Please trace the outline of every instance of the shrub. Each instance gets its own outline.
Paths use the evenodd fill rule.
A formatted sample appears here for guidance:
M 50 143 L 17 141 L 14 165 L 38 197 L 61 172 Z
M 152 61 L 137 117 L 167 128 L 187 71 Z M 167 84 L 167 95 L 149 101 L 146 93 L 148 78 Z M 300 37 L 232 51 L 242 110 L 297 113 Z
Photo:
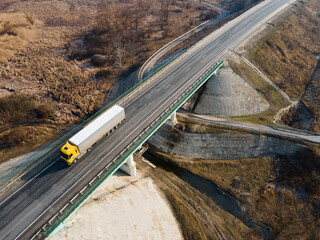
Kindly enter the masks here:
M 8 147 L 13 147 L 19 145 L 21 145 L 25 140 L 26 136 L 28 132 L 26 129 L 20 128 L 16 128 L 12 130 L 8 136 Z
M 35 21 L 35 19 L 33 15 L 33 14 L 24 13 L 26 14 L 24 15 L 26 20 L 32 25 L 34 25 Z
M 94 65 L 99 66 L 103 66 L 107 63 L 107 59 L 104 55 L 98 54 L 96 54 L 91 57 L 91 61 Z
M 99 70 L 96 74 L 96 77 L 99 78 L 108 78 L 111 73 L 112 72 L 108 69 L 103 69 Z
M 1 98 L 0 99 L 0 111 L 1 119 L 2 121 L 15 122 L 20 122 L 26 119 L 30 118 L 35 107 L 34 97 L 29 96 L 21 94 L 14 94 L 7 97 Z
M 2 28 L 0 32 L 0 35 L 9 34 L 7 35 L 17 36 L 17 32 L 12 24 L 11 25 L 9 21 L 6 21 L 2 26 Z
M 217 12 L 212 10 L 206 12 L 204 12 L 200 14 L 200 18 L 203 22 L 204 21 L 218 17 L 217 16 Z
M 36 118 L 42 119 L 46 119 L 54 115 L 54 108 L 50 105 L 46 103 L 36 106 L 35 97 L 22 94 L 14 94 L 6 97 L 0 98 L 0 119 L 2 122 L 13 123 L 19 123 L 38 120 Z
M 81 60 L 86 58 L 88 56 L 88 52 L 86 50 L 82 50 L 76 49 L 77 50 L 72 50 L 71 55 L 70 53 L 70 58 L 73 59 Z
M 48 118 L 53 116 L 55 111 L 52 105 L 48 104 L 49 103 L 46 103 L 39 105 L 35 110 L 37 118 L 45 119 L 49 119 Z
M 94 48 L 89 48 L 88 51 L 88 55 L 91 56 L 95 55 L 96 54 L 104 55 L 105 52 L 104 51 L 102 48 L 92 47 Z

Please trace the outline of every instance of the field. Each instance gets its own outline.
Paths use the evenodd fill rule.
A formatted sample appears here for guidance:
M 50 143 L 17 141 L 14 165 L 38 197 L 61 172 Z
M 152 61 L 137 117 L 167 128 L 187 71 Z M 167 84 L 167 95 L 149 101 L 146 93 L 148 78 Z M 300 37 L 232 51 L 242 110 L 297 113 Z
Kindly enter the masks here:
M 57 134 L 63 129 L 82 120 L 93 113 L 103 104 L 118 75 L 131 70 L 143 63 L 146 58 L 163 45 L 208 18 L 215 17 L 218 13 L 197 3 L 186 1 L 165 1 L 161 3 L 157 1 L 112 1 L 86 1 L 82 0 L 50 1 L 38 1 L 4 0 L 0 4 L 0 134 L 3 144 L 0 150 L 0 162 L 7 159 L 32 150 Z M 51 130 L 45 131 L 40 130 L 49 126 Z M 107 34 L 111 31 L 115 31 L 115 27 L 122 30 Z M 30 134 L 34 137 L 29 137 L 21 132 Z M 108 29 L 105 23 L 110 23 Z

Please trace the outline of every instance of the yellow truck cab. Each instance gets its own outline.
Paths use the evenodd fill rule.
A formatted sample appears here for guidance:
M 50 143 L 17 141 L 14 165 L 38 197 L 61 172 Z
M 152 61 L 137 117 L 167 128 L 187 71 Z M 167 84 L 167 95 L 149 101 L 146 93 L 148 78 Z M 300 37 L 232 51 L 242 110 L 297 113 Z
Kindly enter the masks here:
M 67 141 L 67 142 L 60 150 L 60 155 L 61 159 L 65 160 L 69 166 L 70 165 L 74 162 L 74 161 L 77 156 L 80 155 L 78 148 L 76 146 L 72 145 Z
M 124 108 L 117 105 L 115 105 L 109 109 L 101 114 L 94 120 L 87 125 L 77 133 L 69 139 L 66 143 L 60 150 L 61 159 L 67 162 L 68 165 L 70 165 L 85 154 L 88 150 L 89 152 L 92 146 L 104 137 L 114 131 L 115 128 L 125 119 L 125 115 Z

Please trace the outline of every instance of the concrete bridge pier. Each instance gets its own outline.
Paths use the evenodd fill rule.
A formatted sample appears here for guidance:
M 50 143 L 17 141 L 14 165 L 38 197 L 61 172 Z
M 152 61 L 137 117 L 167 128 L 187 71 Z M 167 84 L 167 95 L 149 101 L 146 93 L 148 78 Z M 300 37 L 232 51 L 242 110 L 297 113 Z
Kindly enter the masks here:
M 167 123 L 173 126 L 177 124 L 176 112 L 175 110 L 169 118 L 168 117 Z
M 119 168 L 126 173 L 131 176 L 136 176 L 136 164 L 133 159 L 133 155 L 131 154 L 126 160 L 124 164 Z

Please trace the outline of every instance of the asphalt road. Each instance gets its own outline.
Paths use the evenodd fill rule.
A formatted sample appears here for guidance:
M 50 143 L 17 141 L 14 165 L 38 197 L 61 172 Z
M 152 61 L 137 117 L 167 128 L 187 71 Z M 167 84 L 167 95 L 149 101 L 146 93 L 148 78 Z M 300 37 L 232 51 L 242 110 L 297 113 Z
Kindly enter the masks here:
M 268 0 L 221 29 L 217 31 L 196 46 L 188 51 L 185 57 L 151 79 L 150 84 L 146 84 L 123 101 L 121 105 L 125 107 L 126 119 L 123 123 L 113 134 L 94 145 L 93 149 L 84 156 L 73 166 L 67 167 L 65 163 L 58 158 L 58 150 L 35 169 L 31 171 L 9 189 L 0 194 L 0 239 L 25 239 L 29 237 L 46 221 L 55 213 L 78 191 L 128 144 L 164 110 L 179 95 L 186 89 L 213 63 L 226 54 L 228 49 L 240 42 L 268 19 L 264 19 L 289 2 L 289 0 Z
M 286 128 L 279 126 L 262 125 L 243 122 L 230 120 L 219 118 L 212 116 L 195 114 L 187 113 L 179 113 L 176 115 L 182 117 L 204 122 L 210 123 L 218 125 L 226 126 L 258 132 L 274 135 L 276 137 L 283 137 L 290 138 L 295 140 L 299 140 L 312 143 L 320 144 L 320 134 L 310 132 L 291 128 Z
M 199 3 L 202 4 L 206 6 L 217 10 L 221 12 L 221 13 L 218 17 L 213 19 L 209 21 L 205 24 L 200 26 L 199 24 L 197 28 L 198 29 L 196 29 L 188 34 L 187 34 L 181 38 L 177 40 L 170 44 L 165 47 L 155 55 L 150 57 L 147 61 L 147 64 L 143 67 L 142 68 L 139 73 L 141 74 L 142 78 L 147 77 L 153 71 L 155 66 L 158 64 L 160 59 L 167 53 L 172 49 L 183 42 L 188 39 L 194 34 L 200 31 L 204 28 L 208 26 L 216 23 L 220 21 L 229 15 L 229 12 L 227 12 L 220 8 L 212 4 L 203 1 Z

